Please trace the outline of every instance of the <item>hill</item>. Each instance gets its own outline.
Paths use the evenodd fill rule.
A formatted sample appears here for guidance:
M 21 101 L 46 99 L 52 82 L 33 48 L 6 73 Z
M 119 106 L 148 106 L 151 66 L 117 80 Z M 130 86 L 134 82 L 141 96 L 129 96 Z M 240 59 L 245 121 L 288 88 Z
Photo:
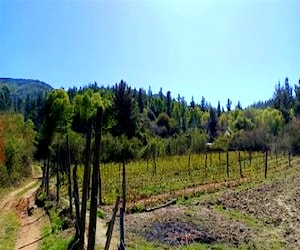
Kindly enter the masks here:
M 34 97 L 38 96 L 40 94 L 53 89 L 54 88 L 50 85 L 44 82 L 38 80 L 24 79 L 4 78 L 0 78 L 0 88 L 1 90 L 3 86 L 7 86 L 13 99 L 25 99 L 27 96 Z

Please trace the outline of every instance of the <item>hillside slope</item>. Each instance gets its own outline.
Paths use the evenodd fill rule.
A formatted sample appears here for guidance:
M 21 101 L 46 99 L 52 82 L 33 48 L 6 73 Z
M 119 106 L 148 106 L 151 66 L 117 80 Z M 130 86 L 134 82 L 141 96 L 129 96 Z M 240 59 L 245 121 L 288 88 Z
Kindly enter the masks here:
M 7 86 L 13 99 L 18 98 L 25 99 L 28 95 L 31 97 L 37 96 L 40 94 L 53 89 L 50 85 L 44 82 L 38 80 L 24 79 L 4 78 L 0 78 L 0 90 L 3 86 Z

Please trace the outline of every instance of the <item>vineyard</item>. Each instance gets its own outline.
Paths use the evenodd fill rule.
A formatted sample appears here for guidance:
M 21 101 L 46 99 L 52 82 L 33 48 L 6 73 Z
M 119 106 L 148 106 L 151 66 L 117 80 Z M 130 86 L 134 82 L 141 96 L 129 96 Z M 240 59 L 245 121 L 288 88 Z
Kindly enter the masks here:
M 208 152 L 208 153 L 177 156 L 171 156 L 161 157 L 157 159 L 133 161 L 126 164 L 127 200 L 133 202 L 148 198 L 154 195 L 165 194 L 167 198 L 172 198 L 175 194 L 175 190 L 183 190 L 182 195 L 187 188 L 192 189 L 204 184 L 224 182 L 235 180 L 239 181 L 248 180 L 256 180 L 263 179 L 266 173 L 270 177 L 275 176 L 282 168 L 284 161 L 288 162 L 288 157 L 281 156 L 269 155 L 266 163 L 266 154 L 258 152 L 249 154 L 249 152 Z M 100 166 L 101 171 L 103 199 L 105 204 L 112 204 L 121 191 L 122 175 L 122 163 L 107 163 Z M 267 163 L 267 173 L 264 171 Z

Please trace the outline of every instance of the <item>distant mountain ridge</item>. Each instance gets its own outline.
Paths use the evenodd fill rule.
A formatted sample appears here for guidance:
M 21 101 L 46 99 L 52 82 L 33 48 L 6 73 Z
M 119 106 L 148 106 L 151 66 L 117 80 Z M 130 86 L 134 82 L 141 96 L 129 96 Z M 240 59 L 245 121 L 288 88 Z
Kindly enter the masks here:
M 30 97 L 34 97 L 45 92 L 52 90 L 53 88 L 52 86 L 42 81 L 29 79 L 25 79 L 5 78 L 0 78 L 0 90 L 3 86 L 7 86 L 13 98 L 20 98 L 24 99 L 29 95 Z

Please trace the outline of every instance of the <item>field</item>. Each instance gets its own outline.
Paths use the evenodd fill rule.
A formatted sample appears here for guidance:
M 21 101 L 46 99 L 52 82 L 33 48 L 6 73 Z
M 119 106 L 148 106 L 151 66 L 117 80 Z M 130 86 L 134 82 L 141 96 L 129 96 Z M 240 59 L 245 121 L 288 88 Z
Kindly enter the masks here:
M 295 158 L 289 168 L 287 162 L 282 161 L 283 172 L 274 172 L 274 176 L 266 180 L 247 182 L 234 187 L 222 188 L 214 192 L 204 193 L 178 199 L 177 204 L 148 213 L 146 212 L 127 215 L 126 220 L 128 249 L 245 249 L 300 249 L 300 198 L 300 185 L 299 158 Z
M 253 181 L 264 179 L 265 159 L 265 153 L 251 153 L 251 161 L 248 152 L 229 152 L 228 157 L 228 174 L 227 171 L 227 159 L 226 152 L 216 153 L 210 152 L 206 154 L 162 157 L 154 160 L 152 159 L 126 163 L 127 200 L 132 203 L 136 202 L 143 199 L 148 200 L 159 194 L 168 196 L 164 198 L 171 198 L 177 196 L 176 191 L 180 190 L 183 196 L 187 193 L 196 192 L 199 185 L 214 183 L 223 183 L 231 181 L 237 181 L 241 182 L 250 180 Z M 103 199 L 106 204 L 112 204 L 121 190 L 122 174 L 122 164 L 110 163 L 101 165 L 101 170 L 103 194 Z M 277 172 L 281 172 L 283 163 L 288 158 L 282 156 L 277 158 L 268 156 L 268 177 L 272 178 L 277 175 Z
M 125 217 L 125 236 L 127 249 L 185 249 L 189 250 L 206 249 L 299 249 L 300 227 L 299 199 L 300 189 L 297 184 L 300 180 L 300 159 L 295 156 L 289 164 L 288 155 L 281 155 L 277 157 L 269 154 L 267 160 L 267 177 L 265 179 L 266 153 L 252 152 L 250 161 L 249 152 L 228 152 L 228 162 L 226 152 L 208 152 L 208 154 L 172 156 L 126 163 L 127 203 L 127 213 Z M 122 163 L 110 163 L 100 165 L 101 170 L 103 199 L 106 205 L 101 208 L 104 212 L 104 218 L 98 218 L 99 225 L 106 225 L 111 217 L 112 206 L 117 196 L 121 194 L 122 172 Z M 158 206 L 176 198 L 176 204 L 152 211 L 151 208 Z M 119 231 L 117 221 L 113 236 L 114 246 L 118 243 Z M 83 168 L 80 166 L 78 173 L 79 182 L 82 182 Z M 105 238 L 105 226 L 96 237 Z M 62 190 L 67 197 L 67 190 L 65 185 Z M 103 247 L 103 242 L 99 241 L 98 247 Z

